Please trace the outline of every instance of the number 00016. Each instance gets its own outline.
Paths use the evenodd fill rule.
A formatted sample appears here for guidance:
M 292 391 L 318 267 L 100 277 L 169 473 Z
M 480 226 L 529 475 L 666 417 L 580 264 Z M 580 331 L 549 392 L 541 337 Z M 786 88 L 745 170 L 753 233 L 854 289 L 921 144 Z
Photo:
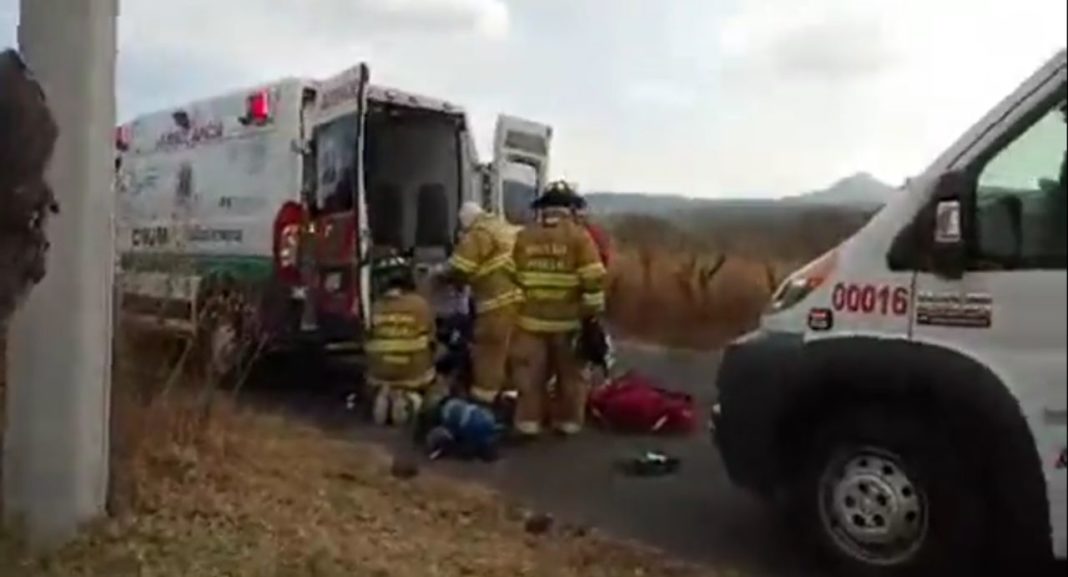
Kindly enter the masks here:
M 852 313 L 888 315 L 901 316 L 907 314 L 909 306 L 909 290 L 905 287 L 893 287 L 885 285 L 861 285 L 846 283 L 838 283 L 834 288 L 832 294 L 832 307 L 837 311 L 843 311 Z

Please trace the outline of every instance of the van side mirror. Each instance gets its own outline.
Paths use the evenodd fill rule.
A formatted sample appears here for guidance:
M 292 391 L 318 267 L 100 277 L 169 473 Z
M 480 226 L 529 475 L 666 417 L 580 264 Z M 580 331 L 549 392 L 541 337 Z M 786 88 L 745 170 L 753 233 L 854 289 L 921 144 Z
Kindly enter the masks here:
M 930 199 L 908 224 L 901 229 L 893 240 L 887 255 L 887 264 L 892 271 L 927 271 L 948 279 L 955 280 L 962 277 L 966 268 L 971 225 L 970 208 L 972 204 L 969 180 L 965 173 L 945 173 L 936 183 Z
M 933 220 L 931 228 L 927 232 L 931 237 L 929 252 L 932 272 L 946 279 L 957 280 L 963 277 L 967 262 L 967 246 L 970 197 L 970 181 L 966 174 L 961 172 L 951 172 L 943 175 L 936 185 L 933 197 Z

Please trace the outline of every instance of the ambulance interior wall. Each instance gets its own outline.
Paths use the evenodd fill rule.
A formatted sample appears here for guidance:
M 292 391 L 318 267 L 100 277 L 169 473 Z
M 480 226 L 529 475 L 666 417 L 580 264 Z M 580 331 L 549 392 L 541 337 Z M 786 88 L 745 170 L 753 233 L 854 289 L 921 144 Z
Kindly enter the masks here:
M 389 117 L 384 113 L 370 115 L 366 129 L 365 169 L 368 211 L 374 245 L 381 250 L 396 249 L 401 250 L 416 249 L 417 260 L 426 261 L 444 260 L 455 233 L 461 188 L 461 154 L 456 124 L 450 118 L 441 116 Z

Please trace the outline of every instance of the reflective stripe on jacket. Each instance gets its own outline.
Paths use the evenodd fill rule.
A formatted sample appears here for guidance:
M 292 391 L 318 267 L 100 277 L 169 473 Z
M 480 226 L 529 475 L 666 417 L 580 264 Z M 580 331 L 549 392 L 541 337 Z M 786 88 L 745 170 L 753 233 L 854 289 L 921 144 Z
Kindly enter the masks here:
M 387 294 L 374 301 L 372 308 L 370 334 L 366 344 L 368 380 L 374 385 L 386 385 L 398 388 L 422 388 L 431 383 L 434 377 L 432 349 L 432 340 L 434 333 L 434 319 L 429 305 L 423 297 L 415 293 Z
M 586 230 L 569 218 L 553 222 L 539 223 L 524 228 L 518 235 L 513 253 L 516 267 L 516 279 L 523 291 L 523 302 L 520 309 L 519 326 L 531 332 L 553 333 L 579 330 L 583 317 L 599 314 L 604 311 L 604 284 L 606 272 L 595 245 Z
M 514 242 L 510 233 L 504 225 L 491 215 L 483 215 L 462 236 L 459 243 L 450 259 L 450 266 L 454 274 L 464 282 L 470 284 L 475 301 L 476 313 L 485 313 L 518 303 L 522 299 L 522 294 L 514 282 L 514 262 L 512 256 L 512 249 Z

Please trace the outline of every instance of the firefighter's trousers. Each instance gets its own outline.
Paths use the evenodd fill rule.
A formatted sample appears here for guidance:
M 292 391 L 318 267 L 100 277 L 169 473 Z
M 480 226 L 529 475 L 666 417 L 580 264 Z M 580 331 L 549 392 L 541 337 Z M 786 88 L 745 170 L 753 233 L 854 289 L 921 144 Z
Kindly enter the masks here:
M 517 328 L 513 340 L 513 372 L 519 394 L 514 426 L 519 434 L 534 435 L 540 434 L 544 425 L 548 424 L 563 434 L 578 434 L 584 425 L 588 387 L 583 374 L 584 362 L 578 359 L 573 345 L 574 333 L 537 333 Z M 553 385 L 550 391 L 550 381 Z
M 475 320 L 472 348 L 473 381 L 471 391 L 472 395 L 476 400 L 487 403 L 495 402 L 497 395 L 507 386 L 508 376 L 509 350 L 517 315 L 516 306 L 506 306 L 501 308 L 478 315 Z

